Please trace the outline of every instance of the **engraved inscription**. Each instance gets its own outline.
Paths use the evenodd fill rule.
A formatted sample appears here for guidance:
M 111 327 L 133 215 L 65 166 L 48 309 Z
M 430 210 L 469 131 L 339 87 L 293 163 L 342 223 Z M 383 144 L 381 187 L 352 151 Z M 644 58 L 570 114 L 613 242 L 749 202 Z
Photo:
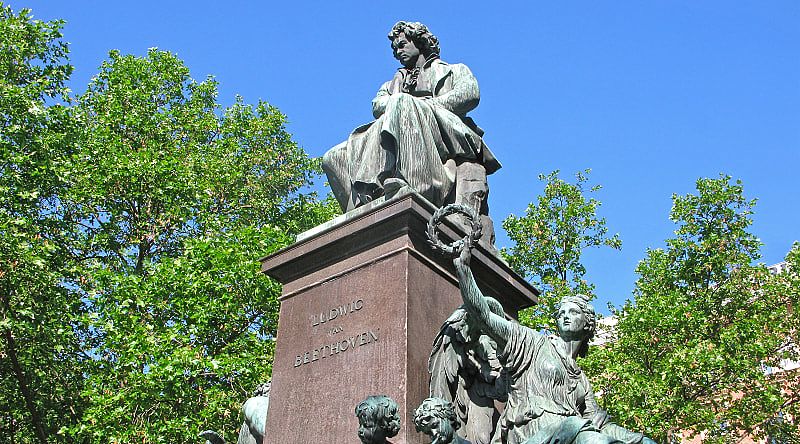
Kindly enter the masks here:
M 311 325 L 316 326 L 357 311 L 361 310 L 364 305 L 363 299 L 359 299 L 346 304 L 340 305 L 338 306 L 311 316 Z
M 332 328 L 329 330 L 329 335 L 332 336 L 343 331 L 343 329 L 341 326 L 337 326 Z
M 296 355 L 296 360 L 294 364 L 295 368 L 341 353 L 343 353 L 368 344 L 379 341 L 377 331 L 381 330 L 376 328 L 376 332 L 368 331 L 339 341 L 335 341 L 330 344 L 324 344 L 319 348 L 306 352 L 301 355 Z

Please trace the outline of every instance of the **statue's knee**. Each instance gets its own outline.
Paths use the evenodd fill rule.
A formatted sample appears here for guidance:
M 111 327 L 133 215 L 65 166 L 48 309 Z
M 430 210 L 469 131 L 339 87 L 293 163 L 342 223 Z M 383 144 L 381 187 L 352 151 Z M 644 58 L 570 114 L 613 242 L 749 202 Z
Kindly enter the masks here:
M 598 432 L 590 431 L 581 431 L 577 436 L 575 440 L 575 444 L 612 444 L 618 442 L 620 442 L 607 435 Z
M 333 158 L 332 158 L 334 154 L 331 153 L 332 150 L 329 150 L 323 155 L 322 160 L 322 164 L 323 170 L 330 170 L 330 166 L 333 162 Z
M 344 162 L 346 154 L 346 142 L 340 143 L 342 144 L 337 145 L 330 149 L 323 155 L 322 160 L 322 166 L 324 171 L 332 171 L 337 170 L 337 166 Z
M 405 93 L 394 94 L 394 95 L 390 96 L 389 100 L 387 104 L 387 109 L 394 107 L 401 107 L 410 105 L 415 99 L 410 95 Z

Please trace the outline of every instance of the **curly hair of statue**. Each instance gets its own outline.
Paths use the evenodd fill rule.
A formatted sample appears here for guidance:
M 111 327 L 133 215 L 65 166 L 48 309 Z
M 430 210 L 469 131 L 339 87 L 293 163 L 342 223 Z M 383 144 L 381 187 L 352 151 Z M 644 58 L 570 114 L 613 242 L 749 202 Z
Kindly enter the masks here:
M 479 240 L 482 235 L 482 225 L 479 217 L 472 207 L 460 204 L 449 204 L 436 210 L 429 221 L 427 227 L 427 234 L 428 240 L 432 247 L 447 256 L 452 257 L 458 256 L 466 244 L 473 245 Z M 454 214 L 462 214 L 468 220 L 471 230 L 469 234 L 463 238 L 447 244 L 440 240 L 437 228 L 444 218 Z

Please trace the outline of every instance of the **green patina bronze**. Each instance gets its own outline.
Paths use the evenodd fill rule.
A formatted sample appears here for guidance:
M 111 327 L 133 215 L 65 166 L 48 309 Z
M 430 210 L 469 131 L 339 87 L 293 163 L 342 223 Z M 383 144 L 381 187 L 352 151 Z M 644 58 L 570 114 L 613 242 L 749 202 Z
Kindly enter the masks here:
M 404 190 L 414 190 L 436 206 L 454 202 L 469 204 L 480 214 L 486 233 L 485 239 L 490 245 L 493 240 L 493 226 L 488 216 L 486 176 L 501 168 L 499 163 L 484 142 L 483 132 L 467 114 L 479 105 L 480 95 L 477 81 L 466 65 L 446 63 L 439 58 L 439 41 L 423 23 L 401 21 L 394 25 L 388 36 L 395 57 L 401 64 L 393 78 L 381 86 L 372 102 L 373 121 L 355 128 L 346 141 L 330 149 L 323 157 L 323 167 L 334 195 L 344 211 L 349 211 L 381 197 L 390 198 Z
M 397 403 L 386 395 L 377 395 L 368 397 L 357 405 L 355 409 L 355 413 L 359 422 L 358 436 L 363 444 L 384 444 L 388 443 L 387 439 L 396 436 L 400 429 L 400 420 Z
M 430 436 L 432 440 L 432 444 L 471 444 L 460 436 L 455 432 L 461 427 L 457 417 L 452 403 L 440 398 L 432 397 L 424 400 L 414 413 L 414 422 L 416 430 Z
M 471 249 L 475 241 L 470 235 L 450 246 L 437 245 L 439 251 L 458 250 L 453 260 L 465 309 L 481 333 L 489 336 L 497 346 L 497 357 L 507 376 L 507 402 L 496 428 L 492 431 L 493 441 L 505 444 L 541 444 L 557 442 L 563 444 L 605 443 L 649 444 L 653 441 L 639 433 L 632 432 L 613 423 L 605 411 L 597 404 L 590 382 L 575 361 L 578 356 L 585 356 L 589 342 L 595 332 L 595 310 L 584 296 L 567 297 L 561 300 L 556 316 L 558 335 L 545 335 L 510 320 L 492 310 L 489 300 L 478 288 L 470 268 Z M 428 226 L 435 227 L 437 221 L 434 216 Z M 468 217 L 474 219 L 476 215 L 465 212 Z M 436 381 L 437 375 L 432 375 L 432 381 Z

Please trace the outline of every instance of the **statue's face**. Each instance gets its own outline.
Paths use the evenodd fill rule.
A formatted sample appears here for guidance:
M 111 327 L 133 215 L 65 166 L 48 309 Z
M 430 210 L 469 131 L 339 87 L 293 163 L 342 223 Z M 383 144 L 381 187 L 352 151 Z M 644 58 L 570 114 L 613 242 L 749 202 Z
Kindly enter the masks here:
M 440 422 L 439 418 L 436 415 L 426 412 L 422 415 L 415 421 L 416 427 L 418 431 L 433 437 L 435 437 L 438 433 Z
M 425 412 L 419 417 L 415 419 L 416 430 L 432 437 L 432 444 L 446 444 L 452 441 L 455 431 L 449 422 L 432 412 Z
M 411 40 L 407 38 L 405 34 L 401 33 L 392 43 L 394 50 L 395 56 L 405 67 L 410 68 L 415 66 L 421 54 L 420 50 L 415 45 Z
M 359 416 L 359 425 L 358 436 L 363 444 L 383 444 L 386 439 L 385 433 L 383 429 L 379 427 L 373 419 L 367 416 Z
M 576 304 L 572 302 L 566 302 L 561 304 L 557 316 L 558 329 L 562 337 L 567 338 L 573 338 L 580 337 L 585 334 L 586 324 L 586 319 L 581 308 Z

